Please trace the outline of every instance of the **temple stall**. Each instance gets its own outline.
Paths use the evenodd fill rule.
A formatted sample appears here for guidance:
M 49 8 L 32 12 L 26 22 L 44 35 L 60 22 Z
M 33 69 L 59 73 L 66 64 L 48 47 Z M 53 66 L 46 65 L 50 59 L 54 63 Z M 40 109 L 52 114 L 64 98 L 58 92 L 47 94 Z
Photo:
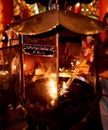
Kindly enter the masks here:
M 37 129 L 66 129 L 70 129 L 77 123 L 85 118 L 95 106 L 98 102 L 98 96 L 96 95 L 97 89 L 97 81 L 98 77 L 97 70 L 97 64 L 95 54 L 98 42 L 98 35 L 104 28 L 103 23 L 97 20 L 78 14 L 71 12 L 66 12 L 63 10 L 51 10 L 43 13 L 32 16 L 20 21 L 20 20 L 14 23 L 9 24 L 9 29 L 19 35 L 16 41 L 20 44 L 12 46 L 12 50 L 19 46 L 17 50 L 15 50 L 14 58 L 10 59 L 10 61 L 16 61 L 13 63 L 18 63 L 15 69 L 9 65 L 11 70 L 10 76 L 14 78 L 18 76 L 19 78 L 18 80 L 14 79 L 13 80 L 17 81 L 17 89 L 15 93 L 18 98 L 27 115 L 28 128 Z M 14 45 L 15 39 L 11 40 Z M 19 49 L 19 54 L 16 53 Z M 9 46 L 9 51 L 11 50 Z M 12 53 L 10 53 L 12 57 Z M 14 72 L 16 75 L 15 77 Z

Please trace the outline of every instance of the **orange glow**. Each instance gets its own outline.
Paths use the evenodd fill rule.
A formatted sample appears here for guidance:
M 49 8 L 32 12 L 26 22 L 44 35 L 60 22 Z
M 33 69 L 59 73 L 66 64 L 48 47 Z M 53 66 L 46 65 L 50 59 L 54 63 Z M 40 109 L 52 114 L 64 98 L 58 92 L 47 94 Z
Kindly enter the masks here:
M 99 0 L 99 6 L 100 4 L 99 11 L 100 13 L 99 14 L 100 20 L 103 21 L 104 16 L 107 11 L 108 13 L 108 0 Z M 103 43 L 104 37 L 104 31 L 102 31 L 100 35 L 102 41 Z
M 52 107 L 54 105 L 58 95 L 57 94 L 57 89 L 56 80 L 51 78 L 49 82 L 48 81 L 49 86 L 48 84 L 49 88 L 49 94 L 52 99 L 51 102 Z
M 14 64 L 13 69 L 16 70 L 16 65 L 15 66 Z
M 26 64 L 23 65 L 24 71 L 26 68 Z
M 106 0 L 99 0 L 100 10 L 99 8 L 100 12 L 100 20 L 103 20 L 103 18 L 106 12 L 108 12 L 108 1 Z
M 5 26 L 11 22 L 13 14 L 13 1 L 11 0 L 0 0 L 0 39 L 1 41 L 3 31 L 5 30 Z
M 3 14 L 2 13 L 3 9 L 3 5 L 4 4 L 0 3 L 0 41 L 2 38 L 3 26 Z
M 2 20 L 3 19 L 3 14 L 2 13 L 0 14 L 0 18 Z M 0 11 L 1 12 L 1 11 Z
M 34 68 L 34 58 L 30 55 L 24 55 L 24 67 L 23 65 L 24 69 L 24 74 L 26 75 L 34 72 L 35 71 Z
M 79 1 L 78 4 L 77 2 L 75 6 L 77 7 L 81 6 L 80 5 Z
M 51 92 L 53 98 L 56 98 L 57 96 L 57 88 L 54 86 L 56 86 L 56 82 L 53 80 L 51 80 L 49 84 L 50 84 Z

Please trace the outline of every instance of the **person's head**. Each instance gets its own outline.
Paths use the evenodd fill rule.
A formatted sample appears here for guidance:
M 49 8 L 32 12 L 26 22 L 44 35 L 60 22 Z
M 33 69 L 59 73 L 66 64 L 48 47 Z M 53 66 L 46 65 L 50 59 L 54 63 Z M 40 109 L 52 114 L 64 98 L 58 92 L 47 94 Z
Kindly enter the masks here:
M 103 20 L 104 23 L 107 24 L 108 24 L 108 12 L 106 13 L 105 14 Z

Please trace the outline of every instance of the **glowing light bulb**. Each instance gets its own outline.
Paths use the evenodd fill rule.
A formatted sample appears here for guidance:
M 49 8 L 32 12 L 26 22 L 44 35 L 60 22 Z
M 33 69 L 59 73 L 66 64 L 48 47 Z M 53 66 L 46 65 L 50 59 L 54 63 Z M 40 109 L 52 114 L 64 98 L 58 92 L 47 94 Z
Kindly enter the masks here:
M 23 65 L 25 71 L 26 68 L 26 64 Z
M 16 70 L 16 65 L 13 65 L 13 69 Z
M 75 6 L 79 7 L 80 5 L 79 1 L 78 4 L 77 2 Z

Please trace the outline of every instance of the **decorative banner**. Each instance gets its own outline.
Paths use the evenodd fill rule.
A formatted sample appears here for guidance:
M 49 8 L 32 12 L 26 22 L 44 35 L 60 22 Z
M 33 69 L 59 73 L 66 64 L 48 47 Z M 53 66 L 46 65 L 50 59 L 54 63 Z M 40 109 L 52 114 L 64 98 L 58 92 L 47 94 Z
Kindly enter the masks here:
M 31 55 L 35 55 L 46 56 L 53 57 L 55 53 L 55 49 L 54 46 L 46 45 L 37 45 L 29 43 L 30 44 L 26 44 L 23 49 L 25 53 L 26 54 Z

